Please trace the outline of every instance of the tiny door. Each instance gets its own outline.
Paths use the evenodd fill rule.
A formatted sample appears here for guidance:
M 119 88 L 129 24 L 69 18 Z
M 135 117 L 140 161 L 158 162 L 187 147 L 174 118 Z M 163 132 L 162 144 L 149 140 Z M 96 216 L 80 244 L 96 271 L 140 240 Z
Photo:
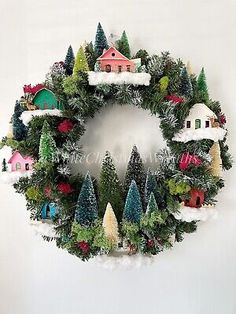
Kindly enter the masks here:
M 196 199 L 196 206 L 199 207 L 200 207 L 201 203 L 201 202 L 199 195 Z
M 18 161 L 16 164 L 16 171 L 21 170 L 21 165 Z
M 109 64 L 105 66 L 105 71 L 109 73 L 110 71 L 111 73 L 111 64 L 110 66 Z
M 29 169 L 29 163 L 26 163 L 25 166 L 25 170 L 28 171 Z
M 46 218 L 49 219 L 51 218 L 50 210 L 50 206 L 48 203 L 46 206 Z
M 127 72 L 130 72 L 130 65 L 127 65 Z
M 195 129 L 201 128 L 201 120 L 200 119 L 196 119 L 195 122 Z
M 118 72 L 122 72 L 122 66 L 119 65 L 118 68 Z

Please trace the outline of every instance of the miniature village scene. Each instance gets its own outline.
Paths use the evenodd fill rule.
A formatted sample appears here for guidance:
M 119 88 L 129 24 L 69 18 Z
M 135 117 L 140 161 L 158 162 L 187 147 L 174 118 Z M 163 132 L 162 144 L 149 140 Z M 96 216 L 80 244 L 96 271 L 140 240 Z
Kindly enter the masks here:
M 189 64 L 175 62 L 166 54 L 151 57 L 145 50 L 141 49 L 135 54 L 131 53 L 127 35 L 125 30 L 119 39 L 108 41 L 102 27 L 99 22 L 94 43 L 86 43 L 80 46 L 76 55 L 70 45 L 64 61 L 54 62 L 44 81 L 35 85 L 27 84 L 23 87 L 23 96 L 16 101 L 7 136 L 0 142 L 2 167 L 0 182 L 13 183 L 17 191 L 25 194 L 33 219 L 31 223 L 47 240 L 57 239 L 58 245 L 85 260 L 98 254 L 98 247 L 107 252 L 113 248 L 113 256 L 132 254 L 139 252 L 154 254 L 182 239 L 182 233 L 196 230 L 196 221 L 204 221 L 217 216 L 214 197 L 223 185 L 222 170 L 230 168 L 230 158 L 227 154 L 225 118 L 217 102 L 210 101 L 204 68 L 197 76 L 193 74 Z M 160 117 L 162 133 L 170 148 L 157 153 L 161 165 L 154 171 L 147 169 L 137 146 L 130 147 L 130 157 L 123 182 L 118 176 L 113 158 L 108 149 L 100 165 L 100 175 L 95 179 L 88 172 L 84 178 L 80 176 L 75 177 L 71 174 L 70 159 L 83 153 L 78 141 L 85 130 L 87 120 L 92 118 L 110 97 L 116 99 L 121 104 L 126 102 L 144 109 Z M 5 147 L 12 149 L 9 157 L 9 152 L 4 156 Z M 153 230 L 155 225 L 161 238 Z M 96 251 L 93 245 L 96 241 Z

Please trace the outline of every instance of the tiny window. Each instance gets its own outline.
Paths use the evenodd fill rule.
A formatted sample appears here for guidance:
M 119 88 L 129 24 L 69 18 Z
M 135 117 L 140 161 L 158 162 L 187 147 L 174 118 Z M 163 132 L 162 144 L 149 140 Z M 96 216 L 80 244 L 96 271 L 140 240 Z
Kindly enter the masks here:
M 130 72 L 130 65 L 127 65 L 127 72 Z
M 189 128 L 191 128 L 191 121 L 187 121 L 186 127 Z
M 16 164 L 16 170 L 21 170 L 21 165 L 18 161 Z
M 114 51 L 111 55 L 112 55 L 113 58 L 115 55 Z
M 118 72 L 121 72 L 122 70 L 122 66 L 120 64 L 118 67 Z
M 208 120 L 206 121 L 205 122 L 205 127 L 208 128 L 210 127 L 210 121 Z
M 29 167 L 29 163 L 26 163 L 25 165 L 25 169 L 26 171 L 30 170 Z

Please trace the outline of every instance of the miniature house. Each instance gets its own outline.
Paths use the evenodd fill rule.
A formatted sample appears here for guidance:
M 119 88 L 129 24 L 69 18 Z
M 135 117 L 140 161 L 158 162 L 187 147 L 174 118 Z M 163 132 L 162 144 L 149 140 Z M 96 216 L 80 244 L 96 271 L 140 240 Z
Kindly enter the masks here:
M 111 46 L 108 50 L 104 51 L 104 52 L 97 60 L 98 64 L 99 62 L 100 70 L 103 72 L 114 72 L 118 73 L 123 72 L 135 72 L 137 67 L 140 63 L 139 59 L 131 60 L 130 60 L 119 52 L 118 50 Z
M 186 200 L 185 199 L 184 205 L 190 207 L 199 208 L 203 205 L 204 201 L 204 191 L 195 189 L 191 189 L 190 194 L 190 199 Z
M 12 156 L 9 160 L 8 163 L 11 164 L 11 170 L 12 172 L 17 171 L 25 172 L 26 171 L 32 170 L 32 166 L 34 161 L 33 160 L 32 158 L 27 156 L 23 157 L 17 150 L 16 152 L 14 152 Z
M 63 109 L 63 105 L 58 101 L 54 93 L 51 91 L 45 88 L 41 89 L 37 92 L 32 100 L 32 104 L 37 108 L 42 110 L 47 109 Z
M 41 210 L 41 218 L 44 219 L 54 219 L 56 215 L 57 210 L 56 208 L 56 204 L 52 202 L 46 202 L 48 203 L 44 203 Z
M 218 126 L 216 122 L 215 121 L 217 118 L 214 112 L 208 107 L 203 103 L 196 103 L 190 110 L 189 115 L 185 120 L 185 128 L 187 129 L 191 129 L 210 128 Z

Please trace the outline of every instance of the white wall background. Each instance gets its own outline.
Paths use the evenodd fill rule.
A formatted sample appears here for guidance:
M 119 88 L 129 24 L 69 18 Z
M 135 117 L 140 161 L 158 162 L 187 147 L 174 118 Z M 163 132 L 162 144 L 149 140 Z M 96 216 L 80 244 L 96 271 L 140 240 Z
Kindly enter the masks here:
M 236 314 L 236 245 L 235 177 L 236 173 L 235 167 L 226 177 L 227 188 L 219 195 L 219 220 L 202 224 L 196 234 L 186 236 L 185 241 L 175 246 L 173 250 L 159 255 L 154 265 L 138 270 L 110 272 L 90 263 L 85 264 L 63 251 L 58 250 L 53 243 L 48 244 L 34 235 L 33 230 L 27 225 L 28 218 L 23 197 L 15 194 L 12 188 L 0 185 L 1 205 L 0 236 L 0 314 L 90 314 L 94 313 L 119 314 L 144 314 Z M 120 33 L 125 28 L 129 36 L 131 46 L 136 50 L 144 47 L 151 53 L 168 50 L 176 57 L 191 61 L 194 71 L 198 72 L 203 64 L 206 69 L 211 96 L 221 101 L 228 118 L 228 127 L 230 131 L 229 142 L 232 153 L 236 153 L 233 136 L 236 130 L 234 121 L 235 115 L 236 54 L 235 35 L 236 20 L 235 16 L 236 6 L 235 0 L 174 0 L 170 1 L 164 0 L 125 0 L 116 1 L 46 0 L 37 1 L 27 0 L 0 0 L 0 88 L 1 92 L 0 105 L 0 134 L 4 135 L 15 100 L 22 94 L 21 87 L 26 83 L 36 83 L 43 79 L 49 67 L 54 61 L 63 59 L 70 42 L 76 50 L 84 40 L 93 40 L 97 23 L 100 20 L 106 32 Z

